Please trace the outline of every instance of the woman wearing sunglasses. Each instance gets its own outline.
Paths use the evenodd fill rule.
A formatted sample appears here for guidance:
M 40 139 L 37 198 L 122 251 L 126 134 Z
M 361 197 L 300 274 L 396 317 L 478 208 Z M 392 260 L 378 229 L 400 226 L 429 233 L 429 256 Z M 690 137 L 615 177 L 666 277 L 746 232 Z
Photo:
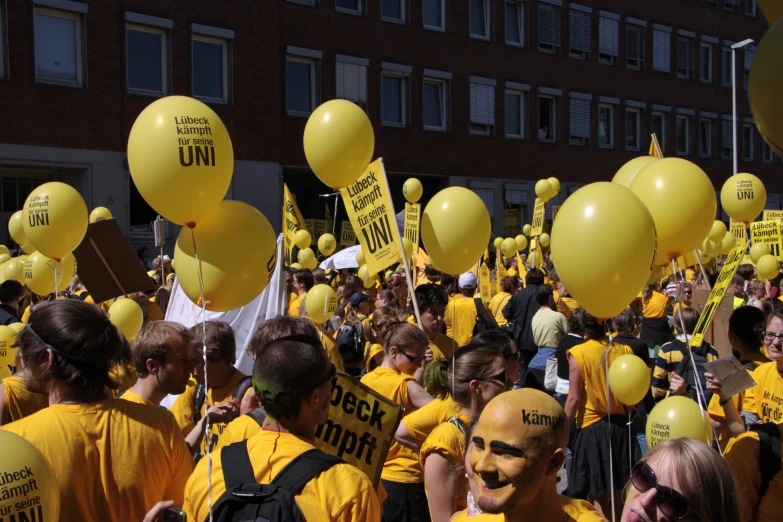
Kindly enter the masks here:
M 654 448 L 633 468 L 631 479 L 626 487 L 626 497 L 621 522 L 698 521 L 703 522 L 740 522 L 740 517 L 734 478 L 718 452 L 696 439 L 683 438 L 662 442 Z
M 692 308 L 692 297 L 693 291 L 691 283 L 683 282 L 677 287 L 677 294 L 675 302 L 673 306 L 672 313 L 676 324 L 679 320 L 677 314 L 677 312 L 681 305 L 681 302 L 683 308 Z

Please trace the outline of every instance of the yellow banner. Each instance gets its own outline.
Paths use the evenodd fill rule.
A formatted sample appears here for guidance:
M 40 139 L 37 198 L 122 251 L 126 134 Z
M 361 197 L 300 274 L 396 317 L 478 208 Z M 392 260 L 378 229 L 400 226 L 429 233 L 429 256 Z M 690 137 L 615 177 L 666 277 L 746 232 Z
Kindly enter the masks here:
M 491 286 L 491 280 L 490 271 L 488 267 L 485 263 L 481 263 L 479 271 L 479 280 L 480 296 L 483 302 L 488 306 L 490 302 L 492 297 Z
M 741 222 L 735 222 L 734 220 L 730 220 L 730 231 L 735 237 L 737 247 L 738 246 L 747 242 L 745 225 Z
M 412 243 L 414 254 L 418 253 L 419 247 L 419 233 L 421 210 L 421 205 L 417 203 L 411 203 L 405 202 L 404 229 L 404 236 Z
M 508 237 L 514 237 L 520 233 L 521 229 L 521 216 L 519 208 L 510 208 L 504 210 L 504 235 Z
M 364 472 L 377 488 L 382 470 L 391 442 L 402 417 L 402 407 L 342 372 L 338 372 L 336 385 L 332 391 L 328 418 L 325 423 L 317 428 L 315 446 L 328 454 L 339 457 Z
M 343 221 L 342 224 L 340 240 L 340 246 L 344 248 L 349 247 L 356 245 L 356 236 L 353 229 L 352 224 L 348 221 Z
M 715 312 L 723 299 L 735 273 L 746 251 L 747 245 L 743 241 L 743 244 L 732 249 L 728 255 L 721 271 L 709 295 L 694 331 L 690 344 L 694 347 L 698 347 L 702 342 L 705 334 L 711 323 L 714 316 Z
M 496 256 L 497 261 L 496 278 L 496 285 L 497 293 L 502 292 L 502 288 L 501 283 L 502 279 L 506 277 L 506 271 L 505 266 L 503 262 L 503 256 L 500 250 L 501 249 L 497 249 Z
M 540 198 L 536 198 L 535 202 L 534 213 L 532 223 L 531 237 L 540 235 L 543 233 L 543 229 L 545 210 L 545 203 Z
M 354 184 L 340 190 L 350 220 L 365 256 L 369 274 L 376 274 L 401 260 L 397 223 L 382 159 L 380 158 L 370 164 L 366 170 Z
M 767 221 L 754 222 L 750 224 L 750 231 L 751 243 L 764 243 L 768 245 L 772 255 L 776 257 L 779 261 L 783 261 L 781 230 L 781 221 L 776 219 Z
M 294 235 L 300 229 L 306 229 L 305 224 L 301 214 L 287 186 L 284 183 L 283 227 L 284 231 L 284 266 L 289 266 L 291 263 L 291 254 L 294 247 Z
M 783 210 L 764 209 L 762 216 L 763 221 L 767 221 L 777 219 L 783 219 Z
M 553 216 L 552 221 L 554 222 L 561 206 L 559 205 L 553 205 L 552 208 L 552 214 Z
M 517 271 L 518 269 L 518 277 L 520 280 L 522 287 L 526 287 L 526 282 L 525 282 L 527 274 L 527 270 L 526 266 L 522 260 L 519 252 L 515 255 L 517 256 L 518 266 Z

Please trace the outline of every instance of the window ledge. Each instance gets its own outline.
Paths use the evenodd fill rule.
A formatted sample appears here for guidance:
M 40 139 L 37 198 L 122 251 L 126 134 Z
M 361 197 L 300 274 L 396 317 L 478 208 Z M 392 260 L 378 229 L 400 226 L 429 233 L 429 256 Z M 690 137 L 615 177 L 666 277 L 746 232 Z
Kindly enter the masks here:
M 469 38 L 472 40 L 476 40 L 481 41 L 490 42 L 490 38 L 489 37 L 485 37 L 472 34 L 469 34 Z
M 423 131 L 434 132 L 445 133 L 449 130 L 443 127 L 435 127 L 423 125 Z
M 129 95 L 146 97 L 155 98 L 162 98 L 167 96 L 167 94 L 160 92 L 155 92 L 126 88 L 126 94 Z
M 339 13 L 351 15 L 356 16 L 362 16 L 363 14 L 361 10 L 355 10 L 347 9 L 336 6 L 335 7 L 335 11 Z
M 381 16 L 380 20 L 383 22 L 396 24 L 397 25 L 407 25 L 406 21 L 404 20 L 397 19 L 385 17 Z
M 525 137 L 521 135 L 505 135 L 506 140 L 507 139 L 519 141 L 524 141 L 525 139 Z
M 65 81 L 51 80 L 43 78 L 37 78 L 35 81 L 36 84 L 43 85 L 48 85 L 62 87 L 66 87 L 80 89 L 85 87 L 82 83 L 76 82 L 69 82 Z
M 392 122 L 383 122 L 382 120 L 381 125 L 382 127 L 398 129 L 404 130 L 408 127 L 405 124 Z
M 286 111 L 286 115 L 289 116 L 299 118 L 309 118 L 309 116 L 313 113 L 309 112 L 291 111 Z
M 422 26 L 424 30 L 426 30 L 436 32 L 445 33 L 446 29 L 442 27 L 431 26 L 425 25 L 423 24 Z
M 598 147 L 601 149 L 608 149 L 610 150 L 616 148 L 612 145 L 599 145 Z
M 196 99 L 206 104 L 223 105 L 229 105 L 229 101 L 225 99 L 221 99 L 206 97 L 198 96 L 194 94 L 190 95 L 195 99 Z
M 522 43 L 515 42 L 506 40 L 505 43 L 507 45 L 512 47 L 521 48 L 525 48 L 525 45 Z

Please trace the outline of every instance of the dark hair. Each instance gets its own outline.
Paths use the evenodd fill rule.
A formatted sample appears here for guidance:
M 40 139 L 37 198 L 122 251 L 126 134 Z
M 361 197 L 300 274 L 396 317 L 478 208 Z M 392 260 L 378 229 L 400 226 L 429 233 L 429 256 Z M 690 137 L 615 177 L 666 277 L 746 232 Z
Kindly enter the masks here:
M 434 306 L 446 306 L 448 303 L 448 296 L 441 285 L 429 284 L 424 284 L 415 288 L 415 297 L 421 312 L 429 310 Z
M 699 319 L 700 313 L 695 309 L 687 307 L 680 307 L 678 310 L 678 315 L 674 323 L 674 328 L 682 334 L 689 335 L 693 333 Z M 682 332 L 683 324 L 686 331 Z
M 519 279 L 516 277 L 506 276 L 501 280 L 500 284 L 503 291 L 507 293 L 511 293 L 511 292 L 519 287 Z
M 431 265 L 427 264 L 424 269 L 424 274 L 426 278 L 430 281 L 439 281 L 440 277 L 440 272 Z
M 8 280 L 0 284 L 0 303 L 7 304 L 19 301 L 23 294 L 23 288 L 22 284 L 15 280 Z
M 206 330 L 206 356 L 208 361 L 213 362 L 222 362 L 232 365 L 236 362 L 236 345 L 235 336 L 233 330 L 227 323 L 220 321 L 207 321 L 205 324 L 199 323 L 190 329 L 193 336 L 193 351 L 203 353 L 204 347 L 204 333 Z
M 541 284 L 536 289 L 535 293 L 535 297 L 536 301 L 539 306 L 544 306 L 548 305 L 550 301 L 553 297 L 553 289 L 551 285 L 547 284 Z
M 132 350 L 135 368 L 138 376 L 143 378 L 148 375 L 146 363 L 148 359 L 152 359 L 162 364 L 166 363 L 168 349 L 174 338 L 189 343 L 193 342 L 193 333 L 189 329 L 178 323 L 167 321 L 154 321 L 146 324 L 134 339 Z
M 147 252 L 148 252 L 148 248 L 146 246 L 142 246 L 142 247 L 138 249 L 137 254 L 139 258 L 139 259 L 143 259 Z
M 568 320 L 569 332 L 575 334 L 583 336 L 585 332 L 585 328 L 584 319 L 586 313 L 583 308 L 580 307 L 573 310 Z
M 740 264 L 737 269 L 737 274 L 742 277 L 743 281 L 747 281 L 752 279 L 755 272 L 755 267 L 751 264 Z
M 344 284 L 349 285 L 354 288 L 354 291 L 347 295 L 348 300 L 352 294 L 359 291 L 365 287 L 363 280 L 357 275 L 350 275 L 346 279 Z
M 635 317 L 633 313 L 630 309 L 626 308 L 611 320 L 612 321 L 614 328 L 617 333 L 622 333 L 629 334 L 633 332 L 635 325 Z
M 111 377 L 109 372 L 116 366 L 126 366 L 131 357 L 129 346 L 119 331 L 100 308 L 77 299 L 65 299 L 39 304 L 31 313 L 27 328 L 18 335 L 17 340 L 23 361 L 35 377 L 43 381 L 59 381 L 72 388 L 81 401 L 90 402 L 102 397 L 106 388 L 114 389 L 118 387 Z M 46 370 L 42 366 L 48 359 L 47 350 L 52 350 L 52 361 Z
M 766 317 L 764 312 L 753 306 L 740 306 L 732 312 L 729 321 L 728 331 L 734 335 L 743 345 L 747 349 L 758 351 L 763 342 Z
M 458 284 L 458 280 L 453 276 L 444 272 L 441 272 L 440 279 L 441 284 L 441 288 L 445 291 L 447 295 L 453 295 L 456 291 Z
M 302 317 L 282 316 L 280 315 L 262 322 L 258 327 L 249 343 L 246 352 L 257 357 L 262 352 L 265 346 L 280 338 L 295 335 L 307 335 L 313 337 L 318 338 L 318 332 L 313 322 L 309 318 Z
M 600 341 L 606 337 L 605 328 L 603 322 L 585 310 L 583 318 L 584 330 L 584 337 L 587 339 Z
M 164 287 L 160 287 L 157 291 L 155 297 L 155 302 L 160 308 L 165 317 L 170 300 L 171 293 L 170 290 Z
M 462 406 L 469 406 L 470 396 L 469 383 L 473 380 L 483 380 L 491 375 L 493 362 L 503 357 L 501 353 L 495 346 L 471 343 L 455 351 L 453 359 L 435 360 L 429 363 L 425 369 L 424 380 L 426 388 L 429 392 L 443 399 L 452 394 L 455 401 Z
M 299 270 L 294 273 L 294 280 L 299 283 L 304 285 L 306 292 L 310 290 L 314 285 L 314 279 L 313 275 L 311 271 L 306 269 Z
M 400 308 L 397 298 L 391 290 L 385 289 L 378 292 L 377 296 L 383 299 L 387 302 L 386 306 L 398 309 Z
M 312 272 L 314 284 L 325 284 L 326 282 L 326 276 L 324 270 L 320 269 L 321 268 L 317 268 L 313 270 L 312 271 Z
M 508 335 L 496 330 L 486 330 L 473 337 L 470 344 L 475 345 L 480 345 L 493 346 L 501 352 L 504 358 L 508 358 L 516 355 L 518 351 L 515 341 Z
M 544 274 L 540 269 L 536 268 L 531 268 L 527 273 L 525 279 L 526 285 L 540 285 L 544 283 Z
M 744 286 L 745 279 L 741 274 L 737 273 L 736 272 L 732 279 L 732 284 L 735 284 Z M 741 268 L 744 265 L 740 265 Z
M 764 309 L 764 313 L 766 317 L 769 317 L 770 315 L 783 309 L 783 302 L 776 298 L 774 299 L 767 299 L 762 302 L 762 305 Z

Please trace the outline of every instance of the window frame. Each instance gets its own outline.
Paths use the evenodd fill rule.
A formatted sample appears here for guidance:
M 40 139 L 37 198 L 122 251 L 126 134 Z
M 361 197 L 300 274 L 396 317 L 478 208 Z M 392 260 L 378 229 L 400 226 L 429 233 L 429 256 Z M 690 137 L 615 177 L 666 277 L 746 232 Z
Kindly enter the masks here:
M 562 23 L 561 8 L 555 5 L 539 2 L 538 19 L 538 35 L 537 48 L 539 52 L 550 54 L 559 54 L 562 43 Z M 542 9 L 550 9 L 554 11 L 554 18 L 557 29 L 558 43 L 543 43 L 541 37 L 541 15 Z M 555 27 L 553 27 L 553 35 L 555 31 Z
M 699 120 L 699 157 L 704 158 L 712 158 L 713 154 L 713 146 L 712 119 L 701 117 Z M 707 146 L 707 150 L 706 152 L 702 150 L 702 138 L 704 134 L 703 129 L 704 129 L 703 124 L 707 123 L 708 134 L 708 138 L 706 142 Z
M 666 113 L 664 111 L 652 110 L 651 113 L 651 134 L 655 133 L 661 148 L 661 151 L 665 153 L 666 149 L 667 133 L 666 123 L 667 123 Z M 661 133 L 660 137 L 655 131 L 654 121 L 656 117 L 660 117 L 661 121 Z
M 742 67 L 743 75 L 742 80 L 744 89 L 747 90 L 749 85 L 749 79 L 750 67 L 746 66 L 748 59 L 748 55 L 750 52 L 752 62 L 754 57 L 757 50 L 756 46 L 744 49 L 742 57 Z
M 599 12 L 598 31 L 598 46 L 597 53 L 598 63 L 605 65 L 613 66 L 619 62 L 619 30 L 620 22 L 618 18 L 613 18 L 605 15 Z M 605 53 L 601 51 L 602 32 L 601 28 L 602 24 L 601 20 L 605 20 L 607 20 L 605 27 L 611 27 L 613 22 L 615 40 L 614 45 L 617 49 L 617 54 L 615 55 Z M 607 37 L 607 40 L 611 42 L 611 39 Z
M 497 109 L 497 98 L 496 94 L 497 86 L 469 80 L 468 83 L 468 127 L 470 136 L 491 137 L 495 134 L 497 122 L 494 116 Z M 493 124 L 473 123 L 471 114 L 472 100 L 471 87 L 473 84 L 491 88 L 493 93 Z M 474 129 L 474 126 L 483 126 L 483 129 Z
M 369 97 L 367 79 L 369 68 L 368 64 L 357 63 L 344 58 L 341 59 L 339 56 L 335 58 L 334 66 L 335 76 L 335 98 L 352 102 L 361 108 L 365 113 L 369 113 Z M 364 85 L 364 94 L 365 102 L 354 100 L 344 97 L 338 96 L 338 88 L 337 90 L 339 76 L 337 71 L 340 64 L 350 66 L 363 67 L 365 80 Z M 361 99 L 361 93 L 359 97 Z
M 642 109 L 635 107 L 625 106 L 625 119 L 624 123 L 625 135 L 625 150 L 636 151 L 641 150 L 641 142 L 642 124 L 641 120 L 642 116 Z M 635 147 L 629 146 L 627 138 L 628 134 L 628 113 L 636 113 L 636 138 L 637 144 Z
M 591 52 L 592 36 L 592 14 L 572 8 L 569 11 L 569 57 L 580 60 L 589 60 Z M 572 31 L 573 27 L 572 23 L 574 16 L 578 17 L 580 16 L 587 17 L 587 39 L 588 49 L 574 49 L 573 44 L 574 39 Z
M 446 32 L 447 18 L 447 0 L 439 0 L 441 9 L 441 26 L 431 26 L 426 24 L 424 20 L 424 4 L 426 0 L 422 0 L 421 6 L 422 8 L 422 25 L 423 29 L 438 32 Z
M 335 11 L 341 13 L 357 16 L 363 16 L 365 11 L 364 7 L 364 0 L 356 0 L 357 9 L 352 9 L 339 6 L 338 3 L 341 0 L 335 0 Z
M 626 37 L 625 41 L 626 47 L 626 57 L 625 64 L 627 69 L 637 71 L 644 71 L 645 57 L 645 47 L 644 43 L 645 33 L 645 27 L 630 22 L 626 22 Z M 640 50 L 639 48 L 641 58 L 635 59 L 638 63 L 635 65 L 630 65 L 629 60 L 633 60 L 629 55 L 630 46 L 628 44 L 629 40 L 628 35 L 631 28 L 639 31 L 639 38 Z
M 753 130 L 753 125 L 748 123 L 742 123 L 741 132 L 741 146 L 742 158 L 741 158 L 743 162 L 753 162 L 755 154 L 754 153 L 755 138 Z M 749 133 L 749 156 L 745 156 L 745 135 L 746 129 Z
M 407 7 L 406 0 L 395 0 L 400 6 L 401 19 L 390 18 L 383 15 L 383 2 L 389 0 L 380 0 L 379 7 L 379 12 L 381 21 L 390 23 L 394 23 L 400 25 L 407 25 L 407 20 L 406 11 Z
M 169 52 L 170 38 L 169 30 L 163 27 L 156 26 L 133 22 L 125 22 L 125 56 L 126 90 L 126 94 L 155 97 L 164 97 L 168 95 L 170 90 L 170 56 Z M 129 52 L 128 37 L 130 31 L 143 32 L 154 34 L 162 35 L 161 46 L 161 81 L 162 91 L 153 91 L 144 89 L 134 88 L 130 87 L 130 73 L 128 69 L 129 61 Z M 192 92 L 192 72 L 191 70 L 191 94 Z M 191 64 L 192 62 L 192 42 L 191 44 Z
M 231 76 L 230 72 L 232 68 L 231 58 L 232 54 L 232 43 L 231 39 L 223 38 L 204 34 L 197 32 L 191 32 L 191 92 L 193 97 L 206 103 L 223 104 L 231 104 Z M 195 91 L 194 72 L 195 74 L 195 66 L 193 43 L 196 41 L 221 45 L 222 49 L 223 83 L 223 91 L 224 95 L 221 99 L 197 95 Z
M 484 41 L 491 41 L 491 34 L 492 26 L 491 17 L 492 11 L 490 7 L 492 2 L 489 0 L 468 0 L 468 28 L 469 38 Z M 472 11 L 470 3 L 474 1 L 478 1 L 482 2 L 485 17 L 484 22 L 484 27 L 486 34 L 483 36 L 474 34 L 471 29 L 472 21 L 471 19 Z
M 570 97 L 569 100 L 569 145 L 585 147 L 589 146 L 590 142 L 590 117 L 592 100 L 586 100 L 586 99 Z M 588 136 L 574 136 L 572 132 L 571 118 L 572 112 L 575 107 L 575 102 L 587 102 L 587 110 L 586 112 L 588 120 L 587 130 Z
M 598 129 L 598 136 L 597 140 L 599 148 L 608 149 L 615 149 L 615 105 L 610 103 L 598 102 L 598 115 L 597 119 Z M 601 110 L 609 108 L 609 133 L 608 133 L 610 144 L 601 144 L 601 137 L 600 129 L 601 119 Z
M 690 116 L 683 114 L 675 114 L 675 153 L 677 156 L 686 157 L 690 155 Z M 681 120 L 685 122 L 685 152 L 678 149 L 677 131 L 678 125 L 678 121 L 682 121 Z
M 761 154 L 762 162 L 766 164 L 771 164 L 774 162 L 774 158 L 775 154 L 771 146 L 762 138 L 762 150 Z
M 749 17 L 756 18 L 758 13 L 757 8 L 757 4 L 756 0 L 745 0 L 744 14 Z M 748 6 L 752 6 L 752 13 L 749 13 Z
M 667 75 L 671 73 L 671 50 L 672 36 L 671 29 L 667 27 L 668 30 L 658 27 L 653 23 L 652 36 L 652 71 Z M 665 65 L 665 70 L 656 67 L 657 45 L 662 43 L 665 41 L 665 50 L 661 50 L 659 54 L 665 54 L 668 60 Z M 656 37 L 660 34 L 665 36 L 665 40 Z
M 317 70 L 320 65 L 320 59 L 290 53 L 286 53 L 285 90 L 285 110 L 287 116 L 302 117 L 309 117 L 318 105 L 320 89 L 319 88 L 319 75 Z M 310 100 L 312 108 L 310 112 L 299 111 L 290 109 L 288 104 L 289 94 L 288 90 L 289 82 L 287 67 L 288 61 L 310 64 L 310 79 L 311 85 Z
M 677 79 L 692 80 L 695 73 L 695 38 L 678 34 L 676 37 L 677 53 L 676 75 Z M 689 69 L 681 68 L 679 46 L 680 41 L 688 43 L 691 47 L 691 55 L 692 63 L 690 64 L 693 68 Z M 681 74 L 681 70 L 686 72 Z
M 733 135 L 734 129 L 732 125 L 732 121 L 731 117 L 723 117 L 721 120 L 721 145 L 720 158 L 726 160 L 731 160 L 733 157 Z M 724 137 L 724 128 L 727 123 L 729 128 L 727 133 L 726 133 L 729 137 L 729 146 L 727 147 L 725 146 Z
M 709 84 L 713 84 L 714 74 L 714 45 L 708 42 L 702 41 L 699 44 L 699 70 L 699 78 L 701 83 Z M 703 69 L 702 70 L 703 60 L 702 49 L 706 48 L 709 52 L 709 65 L 708 70 L 709 76 L 706 80 L 702 75 Z
M 721 48 L 721 82 L 722 86 L 727 87 L 731 87 L 731 78 L 732 74 L 731 67 L 732 62 L 731 55 L 731 48 L 724 45 Z M 728 79 L 724 78 L 724 73 L 725 75 L 728 70 Z M 724 63 L 724 56 L 729 57 Z
M 546 94 L 538 93 L 538 101 L 537 105 L 538 119 L 539 126 L 536 130 L 536 135 L 540 143 L 557 143 L 558 117 L 558 96 L 550 94 Z M 538 137 L 538 131 L 540 130 L 541 116 L 541 99 L 543 98 L 551 100 L 550 127 L 550 138 L 543 138 Z
M 723 5 L 723 9 L 728 12 L 731 12 L 735 13 L 739 11 L 739 0 L 736 0 L 736 4 L 733 0 L 724 0 Z
M 504 135 L 506 139 L 525 140 L 527 135 L 526 130 L 525 111 L 525 91 L 511 88 L 504 88 Z M 510 95 L 515 96 L 519 96 L 520 101 L 519 106 L 519 126 L 521 134 L 509 134 L 506 123 L 506 108 L 507 102 L 506 97 Z
M 524 48 L 526 40 L 525 27 L 525 2 L 522 0 L 504 0 L 504 38 L 505 44 L 510 46 Z M 506 25 L 508 22 L 507 12 L 506 8 L 508 4 L 514 4 L 518 6 L 519 12 L 518 20 L 520 40 L 519 42 L 510 41 L 508 38 L 508 33 L 506 30 Z
M 85 14 L 80 12 L 58 9 L 34 5 L 33 16 L 33 38 L 34 58 L 33 62 L 35 83 L 80 88 L 86 87 L 86 76 L 85 72 L 86 68 L 85 41 Z M 36 43 L 37 24 L 36 21 L 38 13 L 47 16 L 67 19 L 76 21 L 74 31 L 75 41 L 76 73 L 76 81 L 71 81 L 39 76 L 38 68 L 38 51 Z
M 379 103 L 381 124 L 382 127 L 397 128 L 403 129 L 407 128 L 409 118 L 407 112 L 408 100 L 407 83 L 408 75 L 402 72 L 387 70 L 381 70 L 380 93 L 380 105 Z M 387 121 L 383 119 L 383 101 L 384 97 L 383 80 L 384 77 L 400 79 L 400 110 L 401 122 L 397 122 Z
M 445 79 L 426 76 L 424 76 L 422 80 L 422 127 L 424 131 L 441 132 L 448 132 L 449 127 L 448 94 L 448 85 L 449 81 Z M 424 105 L 426 101 L 424 93 L 424 86 L 429 83 L 432 84 L 436 84 L 440 86 L 441 100 L 441 116 L 442 126 L 438 127 L 426 124 L 425 117 L 426 112 L 424 109 Z

